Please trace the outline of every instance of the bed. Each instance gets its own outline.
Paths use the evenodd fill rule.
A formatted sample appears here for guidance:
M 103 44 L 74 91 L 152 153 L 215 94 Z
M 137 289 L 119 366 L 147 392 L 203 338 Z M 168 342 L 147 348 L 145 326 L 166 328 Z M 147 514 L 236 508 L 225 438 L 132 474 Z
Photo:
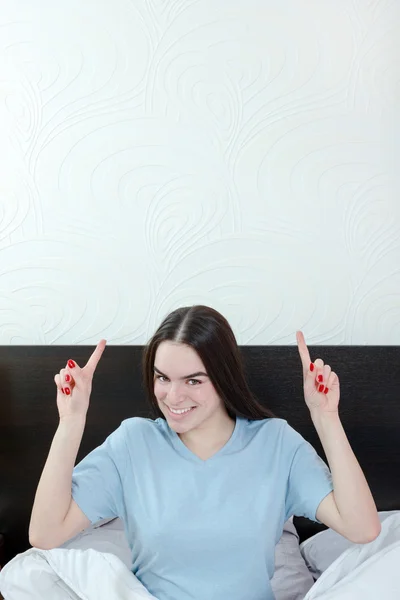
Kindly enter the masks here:
M 0 533 L 3 537 L 3 562 L 7 563 L 17 554 L 29 549 L 28 524 L 35 491 L 57 424 L 57 414 L 53 377 L 71 356 L 82 365 L 91 353 L 93 347 L 79 346 L 1 346 L 0 351 Z M 400 346 L 310 346 L 310 353 L 313 360 L 319 356 L 339 374 L 341 385 L 340 415 L 351 444 L 367 478 L 380 511 L 394 511 L 400 508 Z M 98 367 L 94 383 L 90 410 L 78 460 L 99 444 L 126 418 L 133 416 L 152 416 L 144 395 L 140 371 L 142 346 L 108 346 Z M 241 348 L 250 385 L 262 403 L 267 405 L 278 416 L 284 418 L 311 443 L 323 458 L 323 452 L 307 411 L 302 395 L 302 373 L 296 346 L 247 346 Z M 302 543 L 325 527 L 304 519 L 295 518 L 294 524 Z

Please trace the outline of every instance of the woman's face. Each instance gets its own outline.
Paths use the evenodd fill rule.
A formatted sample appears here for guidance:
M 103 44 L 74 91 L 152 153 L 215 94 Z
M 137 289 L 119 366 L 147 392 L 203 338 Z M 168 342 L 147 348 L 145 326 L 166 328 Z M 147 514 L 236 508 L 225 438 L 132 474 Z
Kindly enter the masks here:
M 226 410 L 221 400 L 217 394 L 207 374 L 204 366 L 198 354 L 190 347 L 184 344 L 165 341 L 159 345 L 155 355 L 154 368 L 154 393 L 160 409 L 164 415 L 170 427 L 179 434 L 185 433 L 206 426 L 215 419 L 220 419 L 222 415 L 227 415 Z

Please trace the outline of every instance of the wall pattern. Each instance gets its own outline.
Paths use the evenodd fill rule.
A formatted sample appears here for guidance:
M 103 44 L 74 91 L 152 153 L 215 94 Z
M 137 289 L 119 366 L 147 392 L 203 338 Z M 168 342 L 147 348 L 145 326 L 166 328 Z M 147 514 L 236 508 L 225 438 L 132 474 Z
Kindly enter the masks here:
M 178 306 L 205 302 L 227 315 L 241 344 L 295 344 L 295 329 L 302 328 L 310 344 L 400 344 L 400 2 L 388 0 L 70 0 L 62 4 L 47 0 L 4 0 L 0 10 L 0 344 L 94 344 L 103 336 L 112 344 L 143 344 L 166 313 Z

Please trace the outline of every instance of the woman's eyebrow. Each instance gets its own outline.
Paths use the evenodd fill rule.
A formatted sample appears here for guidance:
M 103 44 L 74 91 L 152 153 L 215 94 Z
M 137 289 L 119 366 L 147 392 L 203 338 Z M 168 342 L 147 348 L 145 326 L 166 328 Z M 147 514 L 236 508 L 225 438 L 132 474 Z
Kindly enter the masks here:
M 204 372 L 199 371 L 199 372 L 194 373 L 180 378 L 181 380 L 194 378 L 196 377 L 203 376 L 208 377 L 208 375 Z M 163 373 L 154 365 L 154 371 L 158 374 L 168 378 L 168 376 Z

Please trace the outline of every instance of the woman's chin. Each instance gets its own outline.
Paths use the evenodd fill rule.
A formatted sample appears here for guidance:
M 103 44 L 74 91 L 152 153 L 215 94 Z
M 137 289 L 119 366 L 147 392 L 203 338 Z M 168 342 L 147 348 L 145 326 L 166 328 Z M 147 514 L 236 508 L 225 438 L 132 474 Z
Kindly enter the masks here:
M 196 426 L 196 419 L 193 419 L 193 415 L 188 415 L 188 418 L 179 419 L 175 419 L 171 416 L 167 414 L 166 417 L 167 422 L 170 428 L 178 434 L 182 434 L 187 433 L 191 430 Z
M 197 407 L 188 413 L 189 414 L 180 415 L 175 418 L 170 412 L 166 406 L 160 403 L 159 405 L 170 428 L 177 433 L 186 433 L 194 427 L 193 414 L 191 414 L 195 412 L 199 409 Z
M 193 425 L 187 423 L 176 421 L 168 416 L 166 416 L 166 419 L 169 426 L 172 430 L 179 434 L 186 433 L 191 429 L 192 429 Z

